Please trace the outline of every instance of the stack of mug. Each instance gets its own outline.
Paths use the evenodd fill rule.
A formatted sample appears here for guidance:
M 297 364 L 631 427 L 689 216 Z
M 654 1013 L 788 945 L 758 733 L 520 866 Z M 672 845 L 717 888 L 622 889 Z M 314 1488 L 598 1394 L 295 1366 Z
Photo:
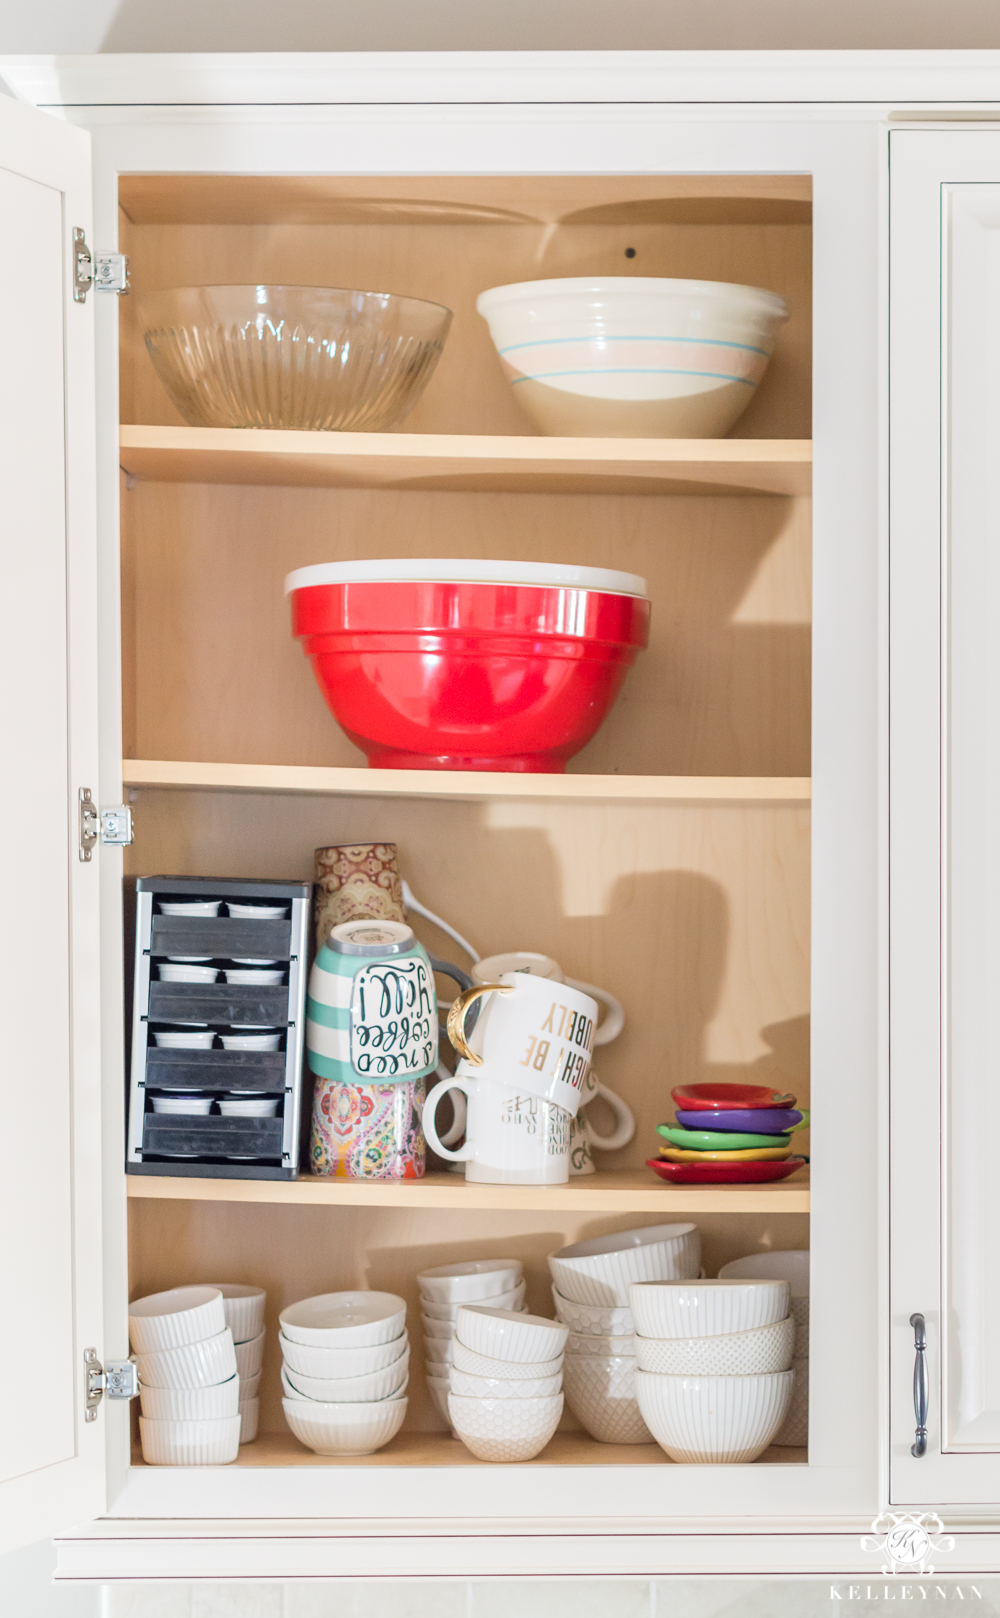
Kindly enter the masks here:
M 558 1322 L 512 1310 L 476 1305 L 460 1305 L 457 1311 L 455 1343 L 448 1407 L 453 1432 L 480 1461 L 513 1462 L 532 1460 L 550 1441 L 562 1416 L 561 1365 L 568 1329 Z
M 232 1332 L 227 1325 L 222 1292 L 215 1286 L 187 1286 L 148 1296 L 129 1305 L 129 1336 L 138 1367 L 141 1404 L 140 1429 L 143 1457 L 148 1464 L 197 1465 L 227 1464 L 237 1459 L 241 1433 L 240 1386 Z
M 428 1269 L 417 1276 L 424 1332 L 425 1366 L 428 1385 L 437 1410 L 451 1425 L 448 1404 L 449 1380 L 454 1350 L 455 1325 L 459 1307 L 467 1302 L 505 1310 L 523 1310 L 525 1291 L 521 1261 L 517 1259 L 484 1260 L 470 1261 Z

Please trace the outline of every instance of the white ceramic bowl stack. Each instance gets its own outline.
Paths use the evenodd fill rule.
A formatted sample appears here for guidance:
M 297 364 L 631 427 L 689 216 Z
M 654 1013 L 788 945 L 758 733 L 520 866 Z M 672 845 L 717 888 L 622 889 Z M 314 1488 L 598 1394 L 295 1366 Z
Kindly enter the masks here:
M 794 1322 L 794 1342 L 792 1366 L 795 1376 L 790 1405 L 784 1423 L 772 1441 L 777 1446 L 806 1447 L 808 1441 L 809 1364 L 809 1250 L 790 1250 L 751 1255 L 727 1264 L 719 1272 L 719 1279 L 735 1279 L 750 1278 L 787 1280 L 790 1286 L 790 1312 Z
M 564 1388 L 568 1407 L 590 1435 L 600 1442 L 634 1444 L 654 1441 L 639 1408 L 635 1386 L 634 1320 L 629 1303 L 629 1288 L 634 1281 L 696 1277 L 700 1263 L 700 1237 L 692 1224 L 672 1224 L 622 1232 L 566 1247 L 549 1257 L 557 1317 L 569 1328 L 564 1368 Z
M 742 1463 L 754 1461 L 775 1438 L 789 1410 L 794 1380 L 791 1368 L 795 1323 L 789 1311 L 789 1284 L 784 1279 L 719 1280 L 639 1282 L 631 1287 L 630 1295 L 636 1330 L 636 1392 L 640 1411 L 654 1438 L 674 1461 L 689 1463 Z
M 264 1290 L 253 1286 L 234 1283 L 212 1283 L 222 1295 L 225 1320 L 233 1335 L 239 1381 L 239 1412 L 241 1419 L 240 1445 L 256 1440 L 259 1422 L 259 1387 L 261 1378 L 265 1338 L 264 1317 L 266 1294 Z
M 409 1353 L 404 1300 L 395 1294 L 362 1290 L 336 1292 L 305 1299 L 286 1308 L 279 1317 L 281 1330 L 283 1411 L 293 1434 L 309 1448 L 324 1455 L 368 1455 L 385 1446 L 401 1428 L 406 1412 Z
M 561 1389 L 562 1361 L 568 1330 L 562 1323 L 516 1310 L 465 1304 L 458 1306 L 448 1408 L 453 1432 L 479 1460 L 498 1462 L 528 1461 L 540 1453 L 554 1435 L 563 1411 L 564 1398 Z
M 502 1309 L 523 1309 L 525 1293 L 521 1261 L 517 1259 L 482 1259 L 435 1267 L 417 1275 L 423 1323 L 426 1379 L 435 1406 L 445 1421 L 451 1424 L 448 1408 L 449 1376 L 453 1361 L 455 1324 L 458 1308 L 463 1303 L 474 1303 Z
M 141 1405 L 140 1428 L 143 1457 L 148 1464 L 200 1465 L 225 1464 L 237 1459 L 241 1433 L 240 1389 L 233 1335 L 226 1322 L 223 1295 L 217 1286 L 186 1286 L 151 1295 L 129 1304 L 130 1343 L 138 1366 Z

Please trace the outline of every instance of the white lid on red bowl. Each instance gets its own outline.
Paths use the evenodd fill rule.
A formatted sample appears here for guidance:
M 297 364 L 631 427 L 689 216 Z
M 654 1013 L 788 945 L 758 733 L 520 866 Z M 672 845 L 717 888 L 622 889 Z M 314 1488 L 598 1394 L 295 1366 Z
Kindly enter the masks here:
M 642 577 L 615 570 L 552 563 L 483 559 L 416 558 L 361 560 L 320 564 L 298 569 L 285 576 L 285 594 L 316 586 L 368 582 L 471 582 L 579 589 L 641 597 L 646 597 L 646 581 Z

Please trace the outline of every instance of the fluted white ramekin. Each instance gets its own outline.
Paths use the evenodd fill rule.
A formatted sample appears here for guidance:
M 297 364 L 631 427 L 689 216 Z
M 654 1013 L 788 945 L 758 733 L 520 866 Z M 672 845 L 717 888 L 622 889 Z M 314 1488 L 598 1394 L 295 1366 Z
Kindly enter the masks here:
M 455 1335 L 465 1346 L 487 1356 L 521 1364 L 551 1359 L 563 1353 L 569 1329 L 563 1324 L 541 1317 L 476 1306 L 462 1306 L 457 1317 Z
M 450 1375 L 450 1391 L 461 1397 L 480 1398 L 541 1398 L 553 1396 L 562 1390 L 562 1371 L 544 1378 L 511 1378 L 485 1377 L 460 1371 L 452 1367 Z
M 239 1404 L 238 1411 L 241 1422 L 239 1441 L 240 1445 L 246 1444 L 254 1441 L 257 1435 L 259 1419 L 259 1398 L 251 1398 Z
M 328 1403 L 356 1403 L 373 1402 L 395 1396 L 407 1383 L 410 1357 L 406 1355 L 389 1367 L 360 1377 L 324 1379 L 306 1377 L 283 1365 L 281 1375 L 286 1397 L 303 1397 Z
M 237 1415 L 241 1389 L 239 1378 L 233 1376 L 228 1381 L 212 1386 L 184 1389 L 150 1387 L 143 1385 L 140 1390 L 142 1416 L 155 1421 L 180 1421 L 219 1420 Z
M 235 1343 L 239 1344 L 256 1338 L 264 1329 L 264 1314 L 267 1294 L 262 1288 L 232 1283 L 213 1283 L 222 1294 L 225 1322 L 231 1329 Z
M 259 1373 L 262 1367 L 266 1333 L 262 1331 L 250 1341 L 235 1343 L 235 1351 L 237 1366 L 240 1376 L 249 1378 Z
M 720 1280 L 644 1282 L 632 1285 L 630 1296 L 637 1333 L 645 1337 L 676 1338 L 706 1337 L 746 1331 L 784 1319 L 789 1313 L 788 1281 L 760 1279 L 739 1282 Z
M 789 1315 L 786 1319 L 746 1331 L 689 1338 L 635 1338 L 635 1351 L 640 1369 L 658 1374 L 677 1375 L 744 1375 L 765 1374 L 788 1370 L 792 1362 L 795 1328 L 794 1319 Z
M 571 1332 L 580 1335 L 592 1335 L 600 1337 L 625 1336 L 635 1330 L 631 1307 L 603 1306 L 577 1303 L 564 1297 L 554 1285 L 552 1291 L 557 1318 L 569 1326 Z
M 340 1348 L 316 1347 L 293 1342 L 280 1333 L 278 1341 L 284 1361 L 292 1371 L 320 1378 L 344 1377 L 368 1374 L 392 1364 L 408 1351 L 408 1340 L 404 1330 L 390 1342 L 368 1346 Z
M 167 1421 L 149 1419 L 141 1415 L 139 1421 L 143 1458 L 148 1465 L 208 1465 L 227 1464 L 237 1459 L 240 1439 L 241 1417 L 237 1414 L 221 1420 Z
M 453 1344 L 453 1363 L 456 1369 L 475 1375 L 511 1379 L 547 1377 L 558 1374 L 563 1364 L 563 1357 L 561 1353 L 545 1361 L 514 1363 L 494 1356 L 484 1355 L 455 1340 Z
M 133 1351 L 137 1354 L 147 1354 L 180 1347 L 215 1336 L 226 1328 L 223 1300 L 218 1288 L 211 1286 L 186 1286 L 158 1293 L 133 1301 L 129 1306 L 129 1335 Z
M 508 1292 L 479 1297 L 472 1301 L 480 1306 L 506 1310 L 522 1309 L 527 1285 L 522 1281 Z M 454 1322 L 462 1302 L 434 1302 L 421 1298 L 421 1313 L 428 1319 Z
M 752 1462 L 767 1448 L 782 1425 L 790 1403 L 794 1374 L 791 1370 L 767 1375 L 686 1377 L 664 1376 L 638 1370 L 635 1377 L 636 1393 L 643 1418 L 658 1443 L 673 1460 L 690 1464 L 719 1463 L 734 1464 Z
M 684 1279 L 697 1276 L 700 1265 L 700 1237 L 696 1226 L 689 1223 L 676 1223 L 623 1232 L 568 1246 L 549 1256 L 548 1261 L 555 1286 L 563 1297 L 572 1302 L 606 1307 L 626 1307 L 630 1305 L 629 1288 L 633 1282 L 666 1279 Z
M 522 1281 L 522 1262 L 518 1259 L 499 1259 L 495 1260 L 478 1260 L 432 1268 L 419 1273 L 416 1277 L 422 1300 L 443 1303 L 481 1302 L 487 1298 L 510 1291 Z
M 564 1405 L 563 1393 L 533 1400 L 465 1398 L 451 1393 L 448 1400 L 449 1413 L 455 1433 L 478 1459 L 495 1462 L 513 1462 L 531 1460 L 545 1447 L 555 1433 Z
M 283 1310 L 279 1318 L 282 1333 L 291 1340 L 315 1347 L 359 1347 L 390 1342 L 400 1335 L 405 1325 L 405 1301 L 399 1296 L 378 1291 L 356 1290 L 319 1295 L 299 1301 Z
M 150 1387 L 189 1389 L 205 1387 L 227 1381 L 237 1374 L 236 1355 L 231 1333 L 227 1328 L 211 1338 L 160 1352 L 136 1355 L 140 1383 Z
M 282 1399 L 282 1406 L 288 1425 L 299 1440 L 317 1453 L 332 1455 L 363 1455 L 373 1453 L 389 1442 L 399 1430 L 405 1417 L 408 1401 L 405 1397 L 369 1404 L 323 1404 L 306 1400 Z
M 566 1402 L 588 1433 L 599 1442 L 631 1444 L 653 1443 L 654 1439 L 641 1414 L 635 1388 L 636 1362 L 634 1357 L 567 1356 L 563 1374 Z

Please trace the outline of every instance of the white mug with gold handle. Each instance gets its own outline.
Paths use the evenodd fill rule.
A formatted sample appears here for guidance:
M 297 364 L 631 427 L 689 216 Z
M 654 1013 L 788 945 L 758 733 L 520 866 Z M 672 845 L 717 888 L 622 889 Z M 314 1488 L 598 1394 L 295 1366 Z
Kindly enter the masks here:
M 452 1045 L 471 1067 L 487 1069 L 491 1078 L 539 1097 L 575 1116 L 587 1080 L 598 1007 L 594 999 L 569 986 L 526 973 L 503 973 L 498 982 L 475 985 L 458 996 L 449 1013 L 447 1028 Z M 478 1003 L 484 1002 L 474 1028 L 468 1029 L 469 1011 Z
M 605 1007 L 605 1014 L 595 1030 L 593 1040 L 594 1046 L 609 1043 L 623 1031 L 625 1019 L 624 1012 L 620 1002 L 606 991 L 594 985 L 566 977 L 560 965 L 552 958 L 542 954 L 526 951 L 512 951 L 479 960 L 472 967 L 471 974 L 475 982 L 484 983 L 498 980 L 502 975 L 513 972 L 525 973 L 563 983 L 584 993 Z

